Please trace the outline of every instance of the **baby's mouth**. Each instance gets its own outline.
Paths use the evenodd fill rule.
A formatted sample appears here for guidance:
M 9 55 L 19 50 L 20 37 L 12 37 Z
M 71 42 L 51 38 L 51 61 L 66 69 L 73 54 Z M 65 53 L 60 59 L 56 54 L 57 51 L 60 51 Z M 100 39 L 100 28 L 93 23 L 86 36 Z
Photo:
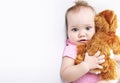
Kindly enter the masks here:
M 84 43 L 88 41 L 85 39 L 80 39 L 82 40 L 78 40 L 78 42 Z

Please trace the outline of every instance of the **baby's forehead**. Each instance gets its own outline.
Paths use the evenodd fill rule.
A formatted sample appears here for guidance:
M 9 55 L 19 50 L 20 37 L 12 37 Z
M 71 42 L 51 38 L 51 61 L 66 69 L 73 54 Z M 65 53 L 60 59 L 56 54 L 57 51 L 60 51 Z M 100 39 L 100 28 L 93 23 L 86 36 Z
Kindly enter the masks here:
M 68 12 L 67 17 L 71 16 L 70 17 L 72 16 L 81 15 L 87 16 L 88 15 L 95 17 L 95 13 L 92 9 L 88 8 L 84 7 L 86 8 L 81 8 L 76 10 L 72 10 Z
M 83 6 L 79 6 L 77 7 L 76 7 L 72 9 L 69 11 L 67 12 L 70 13 L 77 13 L 81 11 L 85 10 L 95 13 L 95 11 L 90 7 Z
M 93 13 L 93 11 L 85 9 L 81 9 L 83 10 L 80 10 L 76 12 L 69 12 L 67 16 L 67 19 L 73 20 L 71 19 L 78 20 L 83 20 L 81 21 L 87 20 L 85 21 L 89 20 L 87 21 L 92 20 L 93 21 L 95 17 L 95 13 Z

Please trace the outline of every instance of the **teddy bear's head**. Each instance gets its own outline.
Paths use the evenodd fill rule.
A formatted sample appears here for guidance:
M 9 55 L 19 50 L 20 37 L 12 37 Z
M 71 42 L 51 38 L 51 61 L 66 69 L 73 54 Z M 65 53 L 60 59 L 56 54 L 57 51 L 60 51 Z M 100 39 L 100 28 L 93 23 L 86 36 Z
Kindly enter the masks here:
M 115 33 L 117 28 L 117 17 L 115 13 L 113 12 L 115 11 L 109 10 L 105 10 L 101 12 L 97 15 L 96 14 L 95 21 L 96 32 L 100 31 L 108 33 Z

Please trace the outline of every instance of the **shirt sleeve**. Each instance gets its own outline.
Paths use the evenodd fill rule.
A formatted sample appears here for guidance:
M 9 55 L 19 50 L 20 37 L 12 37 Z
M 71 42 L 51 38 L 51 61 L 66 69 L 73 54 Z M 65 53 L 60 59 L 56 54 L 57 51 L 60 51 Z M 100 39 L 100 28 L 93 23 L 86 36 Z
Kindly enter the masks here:
M 63 57 L 67 56 L 68 57 L 73 58 L 71 59 L 75 59 L 77 54 L 77 52 L 76 48 L 77 50 L 76 46 L 70 45 L 69 45 L 64 48 Z

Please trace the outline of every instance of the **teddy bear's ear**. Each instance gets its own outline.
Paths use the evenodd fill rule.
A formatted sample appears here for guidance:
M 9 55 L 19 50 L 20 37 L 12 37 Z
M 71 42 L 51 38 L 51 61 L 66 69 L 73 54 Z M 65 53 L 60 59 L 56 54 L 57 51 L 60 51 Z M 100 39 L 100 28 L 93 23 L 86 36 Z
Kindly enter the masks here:
M 104 17 L 106 19 L 109 24 L 113 24 L 111 23 L 115 20 L 113 19 L 116 19 L 116 13 L 115 15 L 114 11 L 110 10 L 104 10 L 103 12 L 99 13 L 99 15 Z
M 108 32 L 109 30 L 109 25 L 105 18 L 102 16 L 98 14 L 97 16 L 96 14 L 95 20 L 95 24 L 96 32 L 102 31 L 103 32 Z
M 105 10 L 100 13 L 98 14 L 103 17 L 104 17 L 109 25 L 109 27 L 110 31 L 115 32 L 117 27 L 117 17 L 114 11 L 110 10 Z

